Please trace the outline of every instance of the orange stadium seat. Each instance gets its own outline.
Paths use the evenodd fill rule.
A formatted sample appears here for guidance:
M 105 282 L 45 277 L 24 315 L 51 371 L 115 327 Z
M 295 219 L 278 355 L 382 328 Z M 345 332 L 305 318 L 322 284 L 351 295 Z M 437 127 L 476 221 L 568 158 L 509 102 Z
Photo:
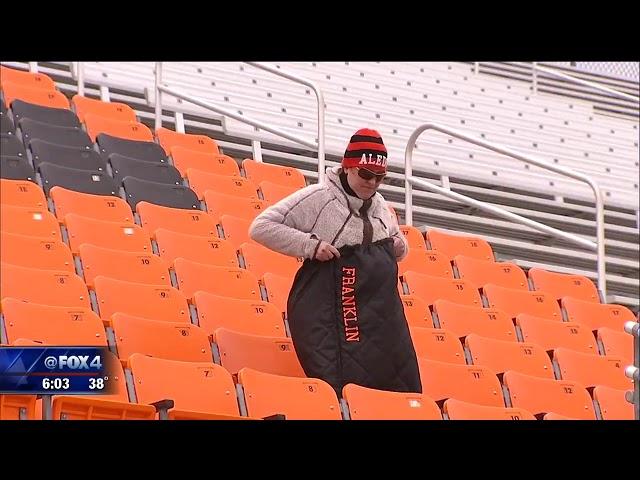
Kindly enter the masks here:
M 261 372 L 248 368 L 243 368 L 238 374 L 239 382 L 243 387 L 246 406 L 248 415 L 252 417 L 264 418 L 274 415 L 284 415 L 287 420 L 342 420 L 341 412 L 336 393 L 330 385 L 319 379 L 282 376 Z
M 200 200 L 204 200 L 204 192 L 207 190 L 212 190 L 218 193 L 238 197 L 242 197 L 255 200 L 258 200 L 257 188 L 251 180 L 241 177 L 216 174 L 200 170 L 188 168 L 185 177 L 189 181 L 189 186 L 197 195 Z
M 342 394 L 347 403 L 351 420 L 442 420 L 442 415 L 436 403 L 426 395 L 416 393 L 394 392 L 372 389 L 353 384 L 348 384 L 343 387 Z
M 625 376 L 624 371 L 626 364 L 620 357 L 592 355 L 574 351 L 563 348 L 558 348 L 554 350 L 553 360 L 558 364 L 562 379 L 572 381 L 578 382 L 588 389 L 598 385 L 603 385 L 618 389 L 627 389 L 631 390 L 633 387 L 633 381 Z
M 0 420 L 31 420 L 36 419 L 37 399 L 36 395 L 0 395 Z
M 286 185 L 282 185 L 268 181 L 263 181 L 259 183 L 259 187 L 263 197 L 264 201 L 270 205 L 274 204 L 299 190 L 299 187 L 295 186 Z
M 72 104 L 77 115 L 80 121 L 84 122 L 86 115 L 89 114 L 127 122 L 136 122 L 137 120 L 135 112 L 131 107 L 123 103 L 115 102 L 105 102 L 98 99 L 94 99 L 76 94 L 72 99 Z
M 25 302 L 11 298 L 4 298 L 2 302 L 2 311 L 7 339 L 10 344 L 20 338 L 30 339 L 48 345 L 107 346 L 107 337 L 101 320 L 91 309 L 84 307 L 70 307 L 45 305 Z
M 67 214 L 71 213 L 104 221 L 134 223 L 132 211 L 127 202 L 118 197 L 103 195 L 96 195 L 69 190 L 55 185 L 50 191 L 50 196 L 54 203 L 56 216 L 61 222 Z
M 157 229 L 161 228 L 185 234 L 194 235 L 211 236 L 218 237 L 217 229 L 214 221 L 206 212 L 199 210 L 191 210 L 162 206 L 142 201 L 136 205 L 136 210 L 140 218 L 141 225 L 146 231 L 150 237 L 154 236 Z
M 572 381 L 549 379 L 528 375 L 513 371 L 509 371 L 504 374 L 503 381 L 508 390 L 513 407 L 526 409 L 537 417 L 541 417 L 545 414 L 552 412 L 572 418 L 592 420 L 596 419 L 592 401 L 586 389 L 580 384 Z
M 0 294 L 3 298 L 13 298 L 23 301 L 55 306 L 85 307 L 90 309 L 90 302 L 87 288 L 81 278 L 74 273 L 56 270 L 45 270 L 21 267 L 2 263 L 0 267 Z
M 450 420 L 537 420 L 532 414 L 526 410 L 521 408 L 511 408 L 487 406 L 479 405 L 454 399 L 447 399 L 443 406 L 443 410 L 448 416 Z
M 480 365 L 461 365 L 435 361 L 426 359 L 418 359 L 423 391 L 423 393 L 438 402 L 451 398 L 482 405 L 501 407 L 505 406 L 500 383 L 494 372 L 488 368 Z
M 69 101 L 65 95 L 59 91 L 40 88 L 5 81 L 1 84 L 4 95 L 5 104 L 10 107 L 14 100 L 17 99 L 34 104 L 54 108 L 70 109 Z
M 171 322 L 179 322 L 190 323 L 190 315 L 187 303 L 182 293 L 175 288 L 165 285 L 153 285 L 136 283 L 112 279 L 107 277 L 99 276 L 94 279 L 94 287 L 98 301 L 100 316 L 106 322 L 113 314 L 119 312 L 139 317 Z
M 407 225 L 400 225 L 400 230 L 404 235 L 408 242 L 410 249 L 414 249 L 417 248 L 426 250 L 425 240 L 422 232 L 415 227 Z
M 620 357 L 627 365 L 631 365 L 634 361 L 633 338 L 631 335 L 623 331 L 618 331 L 604 327 L 597 330 L 597 338 L 604 348 L 605 355 L 610 356 Z
M 305 377 L 305 374 L 299 362 L 291 339 L 284 337 L 269 337 L 238 332 L 219 327 L 215 333 L 215 340 L 220 352 L 220 362 L 231 374 L 235 375 L 244 367 L 252 368 L 261 372 L 293 377 Z
M 95 396 L 54 396 L 52 404 L 53 419 L 74 420 L 151 420 L 155 418 L 155 407 L 130 403 L 127 390 L 125 375 L 121 364 L 113 354 L 107 352 L 109 377 L 108 381 L 114 392 Z
M 230 267 L 234 268 L 238 268 L 238 261 L 235 248 L 228 241 L 210 236 L 188 235 L 160 228 L 155 233 L 155 239 L 157 243 L 160 256 L 169 263 L 173 263 L 178 258 L 182 258 L 205 264 Z
M 88 134 L 92 141 L 96 141 L 97 134 L 105 134 L 124 139 L 143 141 L 153 141 L 153 135 L 150 129 L 145 125 L 136 121 L 123 121 L 109 118 L 93 114 L 86 114 L 84 118 L 84 122 Z
M 211 138 L 207 136 L 181 133 L 162 127 L 156 130 L 156 136 L 160 144 L 164 149 L 167 154 L 172 153 L 172 149 L 176 147 L 183 147 L 187 149 L 209 154 L 212 155 L 217 155 L 220 153 L 217 143 Z
M 522 313 L 558 321 L 562 321 L 562 315 L 558 304 L 555 298 L 550 295 L 543 292 L 536 292 L 504 288 L 491 284 L 483 286 L 483 291 L 487 298 L 490 307 L 503 310 L 511 319 Z
M 537 344 L 505 341 L 482 337 L 476 334 L 471 334 L 465 337 L 465 346 L 469 349 L 474 365 L 484 365 L 499 375 L 509 370 L 540 377 L 554 379 L 554 373 L 551 361 L 545 350 Z
M 16 180 L 0 179 L 0 205 L 14 206 L 26 208 L 46 208 L 47 202 L 43 191 L 41 187 L 35 183 L 23 180 Z
M 430 245 L 431 249 L 442 252 L 448 258 L 453 259 L 458 255 L 462 255 L 481 260 L 490 261 L 494 261 L 494 256 L 491 247 L 486 241 L 479 237 L 462 235 L 458 235 L 437 230 L 428 230 L 426 233 L 426 238 Z
M 117 353 L 121 361 L 125 361 L 132 355 L 137 353 L 163 359 L 196 362 L 212 362 L 212 353 L 208 334 L 202 329 L 189 323 L 178 323 L 148 319 L 134 316 L 123 313 L 114 313 L 108 324 L 113 328 Z
M 192 168 L 219 175 L 240 176 L 240 172 L 238 164 L 233 158 L 229 156 L 194 150 L 180 146 L 172 146 L 170 151 L 174 166 L 178 169 L 184 178 L 188 169 Z
M 636 317 L 631 310 L 624 306 L 612 304 L 594 304 L 594 302 L 580 300 L 569 297 L 564 297 L 561 302 L 562 306 L 565 310 L 569 321 L 579 323 L 594 331 L 602 327 L 607 327 L 619 331 L 624 331 L 624 324 L 628 321 L 637 321 Z
M 235 248 L 238 250 L 243 243 L 252 242 L 249 235 L 249 230 L 252 220 L 251 220 L 230 215 L 222 215 L 219 219 L 219 223 L 222 228 L 225 239 L 232 243 Z
M 89 244 L 83 244 L 78 247 L 85 281 L 89 288 L 94 288 L 94 281 L 97 276 L 103 276 L 118 280 L 123 280 L 136 283 L 171 286 L 167 263 L 157 256 L 151 253 L 127 252 L 99 247 Z
M 197 309 L 199 325 L 209 334 L 213 334 L 216 330 L 223 328 L 241 333 L 271 337 L 285 337 L 286 333 L 281 312 L 272 304 L 258 300 L 250 300 L 237 298 L 217 296 L 200 290 L 194 294 L 193 302 Z
M 454 333 L 460 338 L 465 337 L 472 333 L 485 337 L 506 341 L 517 341 L 517 335 L 512 321 L 501 310 L 463 305 L 444 300 L 437 300 L 434 304 L 434 311 L 438 317 L 441 328 L 446 329 Z
M 204 192 L 204 199 L 209 215 L 213 218 L 215 222 L 218 222 L 220 217 L 225 214 L 252 220 L 267 207 L 266 203 L 262 200 L 255 200 L 247 198 L 239 197 L 218 193 L 212 190 L 208 190 Z
M 403 275 L 407 271 L 413 271 L 421 274 L 439 277 L 443 277 L 453 279 L 453 270 L 449 259 L 440 253 L 432 250 L 428 250 L 421 248 L 415 248 L 409 250 L 408 254 L 402 261 L 398 262 L 398 269 L 399 275 Z
M 85 243 L 100 247 L 123 251 L 143 253 L 151 253 L 152 249 L 148 235 L 140 226 L 126 222 L 108 222 L 73 214 L 67 214 L 64 219 L 69 238 L 69 243 L 72 253 L 78 254 L 80 245 Z
M 168 399 L 174 401 L 174 408 L 169 411 L 169 419 L 202 419 L 215 418 L 219 415 L 236 417 L 240 414 L 232 377 L 224 368 L 211 362 L 189 362 L 156 358 L 136 353 L 129 358 L 128 365 L 133 376 L 133 382 L 138 403 L 149 404 Z
M 475 259 L 475 258 L 458 255 L 453 259 L 458 270 L 460 278 L 480 287 L 486 284 L 491 283 L 506 288 L 510 288 L 524 290 L 528 290 L 528 280 L 523 270 L 515 264 L 510 262 L 495 262 Z
M 306 186 L 306 182 L 302 173 L 296 168 L 277 165 L 260 162 L 250 159 L 244 159 L 242 162 L 242 167 L 245 171 L 246 177 L 253 181 L 257 185 L 264 181 L 268 181 L 280 185 L 298 188 L 302 188 Z
M 41 269 L 64 270 L 75 274 L 75 268 L 73 258 L 67 245 L 59 241 L 53 241 L 42 238 L 13 234 L 3 231 L 0 233 L 0 257 L 4 262 L 25 267 Z
M 538 344 L 548 351 L 561 347 L 585 353 L 598 354 L 597 344 L 591 331 L 580 324 L 572 322 L 560 322 L 553 320 L 549 320 L 525 314 L 521 314 L 516 317 L 516 323 L 520 328 L 525 342 L 530 342 Z
M 534 289 L 548 293 L 558 300 L 564 297 L 570 297 L 591 302 L 600 303 L 598 291 L 595 285 L 586 277 L 579 275 L 573 275 L 548 271 L 535 267 L 530 269 L 528 273 L 529 277 L 533 282 Z
M 595 387 L 593 391 L 593 398 L 600 409 L 602 420 L 634 420 L 633 404 L 629 403 L 625 397 L 626 391 L 614 389 L 606 386 L 601 385 Z
M 268 272 L 287 277 L 293 277 L 302 265 L 302 260 L 298 258 L 287 256 L 266 248 L 264 246 L 253 243 L 246 243 L 240 246 L 240 252 L 244 258 L 245 268 L 252 272 L 258 279 Z
M 179 258 L 174 261 L 174 268 L 181 293 L 188 299 L 192 299 L 197 291 L 204 291 L 215 295 L 256 300 L 261 300 L 260 289 L 256 278 L 249 270 L 228 267 L 212 266 Z
M 578 420 L 578 419 L 571 417 L 569 417 L 552 412 L 545 414 L 542 419 L 545 420 L 565 421 L 570 420 Z
M 434 328 L 434 325 L 428 305 L 420 298 L 414 296 L 401 294 L 400 296 L 402 301 L 405 315 L 409 327 L 430 328 L 428 329 Z
M 278 275 L 271 273 L 266 273 L 262 278 L 262 282 L 267 292 L 268 301 L 278 308 L 282 312 L 286 314 L 288 297 L 293 281 L 293 277 L 289 277 Z
M 422 299 L 429 305 L 433 305 L 436 300 L 449 300 L 456 303 L 480 307 L 482 306 L 482 301 L 476 288 L 465 281 L 438 277 L 421 274 L 413 271 L 408 271 L 404 273 L 403 277 L 409 288 L 409 293 Z
M 422 328 L 416 327 L 410 329 L 411 337 L 418 358 L 422 358 L 455 364 L 465 365 L 465 357 L 462 345 L 457 337 L 447 330 L 431 328 Z
M 47 75 L 42 73 L 38 73 L 1 66 L 0 67 L 0 88 L 3 88 L 5 82 L 46 90 L 55 90 L 55 82 Z
M 52 241 L 61 241 L 61 234 L 57 219 L 44 207 L 27 208 L 3 204 L 0 208 L 0 229 L 5 232 L 45 239 Z

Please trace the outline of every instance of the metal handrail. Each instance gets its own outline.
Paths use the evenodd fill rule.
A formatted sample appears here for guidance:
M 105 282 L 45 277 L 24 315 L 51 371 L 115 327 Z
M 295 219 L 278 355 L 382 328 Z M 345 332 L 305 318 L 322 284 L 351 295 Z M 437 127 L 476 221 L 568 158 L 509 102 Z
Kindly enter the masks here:
M 218 106 L 212 103 L 170 87 L 162 82 L 162 62 L 156 62 L 155 73 L 155 97 L 152 102 L 155 106 L 155 129 L 162 128 L 162 94 L 164 93 L 189 102 L 193 104 L 274 134 L 314 150 L 318 149 L 318 169 L 319 181 L 324 178 L 325 157 L 324 152 L 324 100 L 322 92 L 314 83 L 292 74 L 277 70 L 273 72 L 281 75 L 309 86 L 315 90 L 319 102 L 318 109 L 318 142 L 312 142 L 258 120 L 243 116 L 233 111 Z M 270 71 L 274 71 L 273 67 L 247 62 L 249 64 Z
M 321 89 L 317 83 L 306 79 L 290 72 L 283 71 L 278 67 L 262 64 L 255 62 L 244 62 L 250 65 L 275 74 L 304 85 L 308 86 L 313 89 L 316 95 L 318 104 L 318 136 L 317 140 L 318 156 L 318 181 L 320 184 L 324 183 L 325 173 L 325 118 L 325 106 L 324 97 Z
M 412 225 L 413 201 L 413 188 L 414 184 L 461 202 L 546 233 L 566 240 L 597 252 L 598 287 L 606 300 L 606 271 L 604 245 L 604 208 L 601 192 L 596 182 L 590 177 L 565 167 L 551 164 L 523 154 L 509 148 L 474 137 L 454 129 L 433 123 L 426 123 L 417 128 L 410 136 L 405 152 L 405 221 L 406 225 Z M 435 130 L 530 164 L 537 166 L 586 183 L 593 189 L 596 202 L 596 243 L 573 234 L 567 233 L 494 206 L 432 184 L 413 176 L 412 171 L 413 152 L 417 140 L 421 133 L 428 129 Z
M 541 66 L 534 62 L 533 65 L 533 92 L 536 93 L 537 89 L 537 70 L 566 80 L 593 88 L 604 92 L 616 97 L 637 102 L 640 101 L 640 98 L 599 84 L 597 83 L 581 79 L 573 76 L 547 67 Z
M 632 321 L 626 321 L 624 328 L 627 333 L 633 336 L 634 354 L 634 364 L 625 368 L 625 375 L 634 381 L 634 390 L 625 394 L 626 400 L 634 405 L 634 415 L 636 420 L 640 420 L 640 341 L 639 337 L 640 329 L 640 323 Z

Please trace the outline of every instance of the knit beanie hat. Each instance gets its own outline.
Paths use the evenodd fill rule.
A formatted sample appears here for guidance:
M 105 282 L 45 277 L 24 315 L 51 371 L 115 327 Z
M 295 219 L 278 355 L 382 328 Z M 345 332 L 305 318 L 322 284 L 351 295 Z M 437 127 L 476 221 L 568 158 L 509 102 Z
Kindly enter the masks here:
M 387 169 L 387 150 L 379 133 L 375 130 L 365 128 L 359 130 L 352 136 L 344 154 L 342 162 L 342 167 L 360 167 L 371 171 L 375 173 L 384 173 Z

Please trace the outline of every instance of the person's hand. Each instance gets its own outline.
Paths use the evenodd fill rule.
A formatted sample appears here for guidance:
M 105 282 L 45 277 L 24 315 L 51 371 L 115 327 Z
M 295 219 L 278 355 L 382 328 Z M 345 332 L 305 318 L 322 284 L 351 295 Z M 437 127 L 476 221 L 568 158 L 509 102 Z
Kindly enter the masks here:
M 404 252 L 404 243 L 400 238 L 396 236 L 397 237 L 393 237 L 393 240 L 394 252 L 397 258 L 398 257 Z
M 324 241 L 321 241 L 316 253 L 315 258 L 320 261 L 326 261 L 330 260 L 334 258 L 339 258 L 340 254 L 338 250 L 332 245 Z

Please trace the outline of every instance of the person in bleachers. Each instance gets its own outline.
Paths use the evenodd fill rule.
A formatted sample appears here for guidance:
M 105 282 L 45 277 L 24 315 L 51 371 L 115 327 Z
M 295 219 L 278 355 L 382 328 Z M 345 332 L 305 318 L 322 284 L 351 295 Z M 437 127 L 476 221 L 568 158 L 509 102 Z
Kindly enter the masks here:
M 325 184 L 307 186 L 267 209 L 252 222 L 249 234 L 254 241 L 283 254 L 304 258 L 305 262 L 296 275 L 288 297 L 287 316 L 296 353 L 307 376 L 323 379 L 332 385 L 340 396 L 343 385 L 351 383 L 382 390 L 410 392 L 422 392 L 416 357 L 399 295 L 397 262 L 407 255 L 408 246 L 395 217 L 382 196 L 377 191 L 387 171 L 387 151 L 379 133 L 371 129 L 360 129 L 351 137 L 340 166 L 328 169 Z

